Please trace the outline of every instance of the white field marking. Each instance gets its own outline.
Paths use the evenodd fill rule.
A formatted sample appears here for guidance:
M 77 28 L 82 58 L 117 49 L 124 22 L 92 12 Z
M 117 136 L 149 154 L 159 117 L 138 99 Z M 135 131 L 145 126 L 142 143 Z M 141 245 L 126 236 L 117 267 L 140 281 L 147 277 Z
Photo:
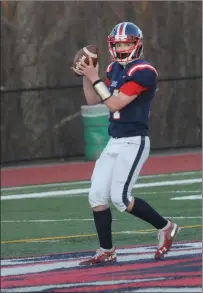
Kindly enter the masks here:
M 29 185 L 21 186 L 11 187 L 7 187 L 1 188 L 1 191 L 10 191 L 14 190 L 29 189 L 38 188 L 55 187 L 60 187 L 67 186 L 78 185 L 89 184 L 92 182 L 90 181 L 74 181 L 72 182 L 67 182 L 55 183 L 43 184 Z
M 76 259 L 69 261 L 71 260 L 66 260 L 54 262 L 46 263 L 47 264 L 42 263 L 38 264 L 29 264 L 24 267 L 18 267 L 17 269 L 14 267 L 7 267 L 3 268 L 2 265 L 6 265 L 5 264 L 6 261 L 8 262 L 10 260 L 4 260 L 0 262 L 2 262 L 1 267 L 1 276 L 7 276 L 25 274 L 31 274 L 36 273 L 45 272 L 49 270 L 56 270 L 61 268 L 66 269 L 64 268 L 69 268 L 78 267 L 80 260 L 88 258 L 88 256 L 86 257 L 80 257 Z M 150 259 L 154 257 L 154 251 L 150 253 L 136 254 L 134 254 L 118 255 L 118 262 L 135 261 L 141 260 L 144 259 Z M 176 256 L 193 255 L 194 253 L 194 249 L 190 249 L 192 250 L 171 250 L 170 252 L 170 256 Z M 198 247 L 200 248 L 195 249 L 195 253 L 197 254 L 201 253 L 202 255 L 202 248 Z M 200 243 L 199 246 L 201 246 Z M 22 292 L 21 289 L 20 292 Z
M 171 216 L 173 217 L 169 216 L 164 216 L 165 218 L 176 219 L 202 219 L 202 216 L 194 216 L 196 217 L 191 216 L 187 217 L 181 216 L 173 216 L 175 217 Z
M 157 191 L 153 192 L 147 191 L 141 192 L 143 191 L 138 191 L 137 190 L 136 195 L 148 195 L 146 194 L 154 195 L 152 194 L 158 195 L 167 194 L 169 195 L 174 193 L 175 194 L 179 194 L 184 193 L 182 194 L 189 193 L 198 193 L 203 191 L 201 189 L 197 189 L 195 190 L 177 190 L 161 191 Z M 32 194 L 32 192 L 29 193 Z M 54 191 L 57 192 L 59 191 Z M 53 190 L 52 192 L 54 192 Z
M 61 288 L 74 288 L 81 285 L 84 286 L 97 286 L 108 285 L 125 284 L 141 282 L 159 281 L 166 280 L 166 278 L 165 277 L 161 277 L 159 278 L 152 278 L 127 280 L 121 280 L 103 281 L 89 282 L 65 284 L 47 285 L 33 286 L 16 288 L 12 289 L 5 289 L 2 291 L 1 292 L 38 292 L 50 289 Z
M 139 289 L 135 291 L 129 290 L 131 291 L 123 291 L 123 293 L 143 292 L 143 293 L 148 292 L 170 292 L 168 293 L 175 292 L 180 293 L 187 292 L 191 293 L 192 292 L 202 292 L 202 288 L 199 287 L 191 288 L 184 287 L 180 288 L 157 288 L 159 287 L 155 288 L 154 287 L 152 288 L 147 288 Z
M 40 256 L 33 256 L 25 257 L 9 258 L 3 259 L 1 260 L 1 264 L 2 268 L 6 266 L 25 265 L 23 264 L 29 265 L 27 264 L 33 265 L 33 259 L 36 266 L 42 263 L 45 265 L 44 262 L 46 261 L 52 263 L 61 262 L 61 258 L 57 259 L 49 259 L 45 260 L 46 255 L 42 255 Z M 117 248 L 116 251 L 119 256 L 119 258 L 122 254 L 123 256 L 131 254 L 140 256 L 140 259 L 144 258 L 144 255 L 149 253 L 153 254 L 157 247 L 156 243 L 155 245 L 138 246 L 132 247 Z M 181 251 L 191 251 L 192 249 L 193 253 L 194 253 L 201 250 L 202 248 L 202 242 L 192 242 L 194 243 L 186 242 L 182 242 L 178 243 L 174 243 L 169 253 L 174 252 L 177 256 L 180 249 L 176 247 L 181 243 Z M 88 257 L 89 256 L 71 257 L 73 256 L 65 258 L 65 262 L 75 261 L 75 260 Z M 61 254 L 56 254 L 59 255 Z
M 90 189 L 91 188 L 85 188 L 81 189 L 63 190 L 55 191 L 41 192 L 35 193 L 19 194 L 15 194 L 11 195 L 1 196 L 1 200 L 21 199 L 29 198 L 37 198 L 52 197 L 70 195 L 70 196 L 77 195 L 88 194 Z M 186 185 L 196 183 L 201 183 L 202 179 L 200 178 L 196 178 L 198 179 L 179 180 L 167 181 L 162 182 L 144 183 L 139 183 L 134 185 L 133 188 L 143 188 L 156 187 L 163 186 Z
M 202 200 L 202 195 L 201 194 L 199 195 L 192 195 L 188 196 L 174 197 L 170 198 L 170 200 Z
M 89 221 L 93 221 L 93 218 L 78 218 L 80 219 L 74 218 L 69 218 L 65 219 L 42 219 L 24 220 L 2 220 L 1 223 L 36 223 L 40 222 L 44 223 L 53 222 L 68 222 L 70 221 L 75 222 L 80 221 L 78 222 Z M 164 216 L 165 218 L 176 219 L 202 219 L 202 216 L 193 216 L 195 217 L 189 216 L 190 217 L 180 216 L 174 217 L 168 216 Z M 116 219 L 116 218 L 112 220 L 114 221 L 118 221 L 129 220 L 129 218 Z
M 141 192 L 137 191 L 136 194 L 136 195 L 140 194 L 138 195 L 147 194 L 157 194 L 155 195 L 161 194 L 165 194 L 180 193 L 198 193 L 202 191 L 203 190 L 197 189 L 199 190 L 177 190 L 173 191 L 175 190 L 164 191 L 148 192 Z
M 149 234 L 157 232 L 155 231 L 121 231 L 121 234 L 140 234 L 138 235 L 143 234 Z
M 179 172 L 171 173 L 152 175 L 145 175 L 138 177 L 141 178 L 155 178 L 159 177 L 174 176 L 183 176 L 192 175 L 196 175 L 202 172 L 200 171 L 194 171 L 190 172 Z
M 179 180 L 175 180 L 159 182 L 140 183 L 134 185 L 133 188 L 139 188 L 156 187 L 163 186 L 184 185 L 196 183 L 200 183 L 202 182 L 202 178 L 197 178 L 193 179 L 189 179 Z
M 121 291 L 124 293 L 145 292 L 155 292 L 153 293 L 160 292 L 166 292 L 171 293 L 169 292 L 176 293 L 180 293 L 184 292 L 189 293 L 198 292 L 202 292 L 202 288 L 198 287 L 192 288 L 185 287 L 175 288 L 169 288 L 171 287 L 165 288 L 156 288 L 152 287 L 152 288 L 137 289 L 132 291 L 133 290 L 127 291 Z M 38 287 L 25 287 L 24 290 L 21 286 L 20 291 L 19 290 L 19 288 L 2 289 L 1 292 L 22 292 L 40 292 L 42 287 L 42 286 L 40 286 Z M 146 281 L 150 279 L 143 279 L 141 280 L 146 282 Z M 48 290 L 50 287 L 52 285 L 47 285 L 49 286 L 43 286 L 44 287 L 49 287 Z M 128 280 L 128 282 L 133 282 L 132 280 Z M 152 279 L 155 281 L 158 279 L 156 278 L 157 279 Z M 58 285 L 57 285 L 53 287 L 55 288 L 56 286 L 60 286 Z M 73 285 L 76 286 L 77 286 L 77 284 L 75 284 Z M 79 285 L 82 283 L 80 283 L 78 284 Z M 64 288 L 65 286 L 61 287 Z
M 1 191 L 17 190 L 33 188 L 53 187 L 63 186 L 80 185 L 85 184 L 89 184 L 92 182 L 87 180 L 88 181 L 80 181 L 66 182 L 56 183 L 42 184 L 21 186 L 13 187 L 7 187 L 1 188 Z M 201 172 L 199 171 L 194 171 L 192 172 L 173 173 L 162 174 L 152 175 L 144 175 L 139 177 L 138 180 L 141 180 L 147 178 L 154 178 L 165 177 L 170 176 L 168 177 L 177 176 L 182 176 L 193 175 L 197 175 Z
M 125 291 L 121 291 L 124 293 L 128 293 L 141 292 L 145 293 L 146 292 L 154 292 L 154 293 L 158 292 L 162 292 L 175 293 L 180 293 L 184 292 L 189 293 L 198 292 L 202 292 L 202 288 L 198 287 L 192 288 L 183 287 L 177 288 L 173 288 L 167 287 L 169 288 L 163 288 L 165 289 L 156 287 L 158 288 L 151 287 L 153 288 L 146 288 L 140 289 L 133 291 L 135 290 Z M 19 292 L 19 288 L 14 288 L 16 289 L 2 289 L 1 292 Z M 30 290 L 32 292 L 37 292 L 37 290 L 35 288 L 34 290 Z M 29 292 L 29 287 L 28 288 L 25 292 Z M 22 288 L 20 288 L 20 292 L 24 292 L 22 290 Z M 40 291 L 42 290 L 38 290 L 38 292 Z

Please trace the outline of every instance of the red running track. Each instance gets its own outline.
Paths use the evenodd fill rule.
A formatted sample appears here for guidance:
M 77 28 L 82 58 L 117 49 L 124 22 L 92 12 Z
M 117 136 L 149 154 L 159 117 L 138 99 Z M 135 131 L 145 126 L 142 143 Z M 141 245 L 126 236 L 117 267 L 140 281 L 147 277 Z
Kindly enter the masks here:
M 90 180 L 91 176 L 94 166 L 94 162 L 79 162 L 75 163 L 67 163 L 48 165 L 41 165 L 25 167 L 19 168 L 20 167 L 7 168 L 1 169 L 1 187 L 23 186 L 26 185 L 42 184 L 62 182 L 75 181 L 86 180 Z M 182 172 L 202 170 L 202 153 L 195 153 L 193 154 L 183 154 L 155 156 L 150 157 L 145 164 L 141 172 L 141 175 L 158 174 L 163 174 L 175 172 Z

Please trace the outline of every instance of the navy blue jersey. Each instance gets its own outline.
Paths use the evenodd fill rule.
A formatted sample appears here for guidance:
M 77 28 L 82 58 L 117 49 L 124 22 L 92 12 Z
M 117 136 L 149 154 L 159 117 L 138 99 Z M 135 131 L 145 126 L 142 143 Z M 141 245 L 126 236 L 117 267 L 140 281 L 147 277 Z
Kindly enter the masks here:
M 109 128 L 109 135 L 117 138 L 141 135 L 148 135 L 148 129 L 150 108 L 150 104 L 155 94 L 156 89 L 157 85 L 157 73 L 154 67 L 144 60 L 135 60 L 124 67 L 117 62 L 111 63 L 107 68 L 107 77 L 109 81 L 109 89 L 112 94 L 117 95 L 120 90 L 125 86 L 125 87 L 131 84 L 136 85 L 142 89 L 135 99 L 130 103 L 126 106 L 117 112 L 111 113 L 109 119 L 110 123 Z M 134 95 L 132 94 L 125 93 L 129 95 Z

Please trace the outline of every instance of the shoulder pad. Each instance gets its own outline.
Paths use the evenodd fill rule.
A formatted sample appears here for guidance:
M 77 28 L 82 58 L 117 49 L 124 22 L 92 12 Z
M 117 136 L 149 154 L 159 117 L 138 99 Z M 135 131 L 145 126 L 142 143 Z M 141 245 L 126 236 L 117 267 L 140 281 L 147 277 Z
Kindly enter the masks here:
M 127 75 L 128 75 L 130 79 L 141 85 L 145 87 L 151 87 L 156 86 L 157 82 L 157 78 L 158 74 L 155 68 L 151 65 L 146 63 L 147 64 L 142 64 L 131 65 L 133 66 L 127 71 Z
M 158 77 L 158 74 L 156 70 L 152 65 L 148 64 L 138 64 L 133 66 L 128 70 L 127 75 L 131 77 L 136 71 L 141 70 L 147 69 L 155 72 Z

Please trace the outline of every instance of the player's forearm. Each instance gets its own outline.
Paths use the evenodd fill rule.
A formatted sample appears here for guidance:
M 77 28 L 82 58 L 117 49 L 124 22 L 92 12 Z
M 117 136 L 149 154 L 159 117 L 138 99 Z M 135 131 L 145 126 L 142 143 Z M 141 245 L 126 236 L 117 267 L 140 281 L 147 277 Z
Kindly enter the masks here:
M 87 103 L 87 104 L 92 105 L 97 104 L 101 102 L 99 97 L 97 95 L 95 91 L 92 86 L 92 84 L 84 75 L 83 80 L 83 87 L 84 93 Z
M 122 107 L 122 105 L 118 100 L 117 96 L 112 95 L 110 98 L 102 102 L 109 108 L 110 112 L 112 112 L 113 113 L 120 110 Z
M 100 98 L 101 101 L 108 107 L 111 112 L 115 112 L 120 110 L 126 106 L 128 104 L 134 100 L 137 96 L 136 94 L 129 96 L 121 92 L 112 95 L 109 89 L 102 80 L 99 79 L 93 83 L 93 87 L 96 92 Z

